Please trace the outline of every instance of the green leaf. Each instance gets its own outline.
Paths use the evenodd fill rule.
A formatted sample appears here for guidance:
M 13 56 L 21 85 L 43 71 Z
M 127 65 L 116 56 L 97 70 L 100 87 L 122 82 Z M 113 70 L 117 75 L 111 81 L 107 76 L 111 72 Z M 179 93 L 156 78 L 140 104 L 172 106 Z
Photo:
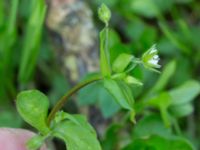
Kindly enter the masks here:
M 193 100 L 194 100 L 194 98 L 200 94 L 200 86 L 199 82 L 194 80 L 191 80 L 184 83 L 184 84 L 174 89 L 170 90 L 170 92 L 169 93 L 173 100 L 172 103 L 172 105 L 178 105 L 190 102 Z
M 108 76 L 108 78 L 111 74 L 110 60 L 110 56 L 108 48 L 108 29 L 107 27 L 103 29 L 100 33 L 100 62 L 101 72 L 103 76 Z
M 162 93 L 161 93 L 157 96 L 151 99 L 147 102 L 148 104 L 153 106 L 159 109 L 163 120 L 166 126 L 169 127 L 171 123 L 170 118 L 170 116 L 168 112 L 168 109 L 172 102 L 171 96 L 168 94 L 170 93 L 164 92 Z
M 145 147 L 144 149 L 156 150 L 158 149 L 167 150 L 167 149 L 166 145 L 167 147 L 169 143 L 168 142 L 168 141 L 161 137 L 157 135 L 152 135 L 152 136 L 145 141 L 146 140 L 141 139 L 137 139 L 135 143 L 137 144 L 138 142 Z M 140 148 L 138 149 L 140 150 Z
M 47 97 L 42 93 L 40 91 L 34 90 L 27 90 L 29 91 L 24 91 L 19 93 L 16 101 L 17 109 L 19 113 L 25 121 L 37 129 L 43 134 L 45 135 L 46 134 L 49 132 L 49 128 L 47 127 L 46 122 L 49 105 L 49 101 Z
M 193 2 L 195 0 L 176 0 L 176 3 L 183 4 L 187 4 Z
M 127 73 L 123 72 L 121 73 L 116 73 L 111 76 L 111 79 L 118 80 L 123 80 L 127 77 Z
M 161 91 L 165 88 L 173 74 L 174 74 L 176 67 L 176 62 L 174 61 L 172 61 L 168 63 L 163 70 L 161 75 L 160 77 L 152 89 L 151 92 L 157 92 Z
M 80 90 L 78 94 L 78 103 L 80 106 L 91 105 L 97 103 L 97 102 L 99 98 L 98 95 L 99 97 L 99 92 L 101 89 L 102 84 L 98 83 L 100 82 L 96 82 L 91 84 L 90 84 L 85 87 L 81 89 Z
M 177 37 L 174 33 L 169 27 L 166 23 L 162 22 L 159 22 L 159 25 L 162 31 L 165 35 L 171 42 L 173 45 L 184 53 L 186 54 L 190 54 L 190 49 L 178 38 Z
M 115 29 L 109 28 L 109 37 L 108 41 L 109 45 L 108 44 L 109 48 L 109 50 L 110 52 L 110 48 L 117 44 L 117 43 L 121 43 L 120 37 L 118 33 L 116 32 L 118 31 L 113 30 Z M 109 56 L 112 57 L 112 56 L 113 55 Z
M 7 108 L 6 110 L 0 111 L 0 127 L 7 127 L 16 128 L 20 128 L 23 123 L 23 121 L 19 115 L 18 115 L 16 111 L 12 110 L 12 108 Z M 13 120 L 15 120 L 15 123 L 13 123 Z
M 0 87 L 0 98 L 6 102 L 9 98 L 10 100 L 9 94 L 11 95 L 15 95 L 14 74 L 14 67 L 13 54 L 15 50 L 14 49 L 14 44 L 16 43 L 17 35 L 17 21 L 17 13 L 19 4 L 19 0 L 13 0 L 8 2 L 4 1 L 0 2 L 1 4 L 0 9 L 0 61 L 0 71 L 1 76 L 3 76 Z
M 4 5 L 4 1 L 0 1 L 0 30 L 2 28 L 4 24 L 5 14 Z
M 173 78 L 171 80 L 171 84 L 173 87 L 177 87 L 175 86 L 180 85 L 186 82 L 187 81 L 191 80 L 193 78 L 192 75 L 193 77 L 192 73 L 193 75 L 192 70 L 193 68 L 191 66 L 191 60 L 185 57 L 181 57 L 180 59 L 177 59 L 177 63 L 176 72 L 173 76 Z M 175 55 L 177 54 L 172 54 Z M 174 49 L 175 51 L 175 48 Z
M 22 56 L 20 64 L 19 78 L 20 82 L 21 82 L 25 83 L 29 81 L 32 76 L 36 63 L 38 54 L 40 48 L 40 44 L 42 29 L 44 21 L 46 9 L 46 6 L 44 0 L 40 0 L 42 1 L 36 1 L 32 4 L 33 6 L 32 7 L 31 14 L 28 21 L 28 25 L 27 25 L 24 39 L 24 43 L 22 51 Z
M 143 84 L 142 82 L 132 76 L 126 76 L 128 77 L 124 78 L 124 81 L 128 84 L 134 84 L 140 86 L 144 85 Z
M 158 0 L 134 0 L 130 1 L 130 6 L 133 11 L 138 14 L 149 18 L 155 17 L 159 16 L 161 12 L 166 12 L 164 11 L 170 10 L 171 6 L 172 8 L 173 1 L 171 0 L 166 1 Z
M 119 55 L 123 53 L 131 54 L 132 52 L 129 46 L 121 43 L 122 42 L 116 42 L 116 43 L 111 46 L 113 47 L 110 47 L 110 59 L 112 66 L 114 62 Z M 110 46 L 110 43 L 109 44 Z
M 103 86 L 102 82 L 95 82 L 85 87 L 79 91 L 78 98 L 78 104 L 81 106 L 86 105 L 99 104 L 100 109 L 102 113 L 103 117 L 108 118 L 112 117 L 117 112 L 118 112 L 120 107 L 113 97 L 108 93 L 108 92 Z M 111 108 L 113 109 L 110 109 Z
M 142 45 L 143 49 L 145 49 L 149 47 L 151 45 L 153 44 L 151 43 L 155 43 L 155 40 L 156 42 L 158 38 L 158 34 L 159 34 L 157 29 L 156 28 L 156 27 L 150 25 L 146 25 L 145 28 L 144 28 L 140 38 L 138 42 L 140 42 L 137 44 Z M 138 30 L 137 28 L 136 30 Z M 160 52 L 160 49 L 159 50 Z
M 47 137 L 45 136 L 37 135 L 33 137 L 26 143 L 27 145 L 28 150 L 38 150 L 42 145 Z
M 176 138 L 169 139 L 156 135 L 152 135 L 151 137 L 143 139 L 138 139 L 132 140 L 134 141 L 122 150 L 194 150 L 194 149 L 191 143 L 183 138 L 179 137 L 174 137 Z
M 131 62 L 133 60 L 134 56 L 129 54 L 123 53 L 121 54 L 117 57 L 112 65 L 112 70 L 117 73 L 120 73 L 124 71 L 128 66 Z
M 177 138 L 171 140 L 169 144 L 170 144 L 169 149 L 174 150 L 172 149 L 177 150 L 195 150 L 194 146 L 186 139 L 185 139 L 181 137 L 177 137 Z
M 67 150 L 82 150 L 80 149 L 87 150 L 101 150 L 101 148 L 96 136 L 95 130 L 93 129 L 87 121 L 85 117 L 81 115 L 73 115 L 67 114 L 71 116 L 71 118 L 69 118 L 60 122 L 61 123 L 57 123 L 53 129 L 53 131 L 52 135 L 63 140 L 64 140 L 65 144 L 66 144 Z M 74 121 L 75 119 L 76 121 L 75 123 Z M 73 120 L 72 119 L 73 117 Z M 79 123 L 76 123 L 77 122 Z
M 120 107 L 119 105 L 115 100 L 103 86 L 101 86 L 101 88 L 99 92 L 99 103 L 100 109 L 102 113 L 102 114 L 105 118 L 109 118 L 113 116 L 119 111 Z
M 151 114 L 146 116 L 145 116 L 140 120 L 138 122 L 134 128 L 134 131 L 133 136 L 136 138 L 147 138 L 151 136 L 152 135 L 159 135 L 163 137 L 170 137 L 172 136 L 172 132 L 171 132 L 170 128 L 166 128 L 166 125 L 165 127 L 162 121 L 162 119 L 159 115 L 155 114 Z M 150 129 L 152 130 L 149 130 Z
M 120 88 L 122 93 L 126 99 L 126 100 L 130 106 L 132 108 L 133 108 L 134 102 L 133 94 L 132 93 L 131 89 L 124 81 L 118 80 L 117 83 Z
M 57 112 L 55 117 L 53 121 L 55 125 L 60 122 L 64 120 L 69 120 L 73 122 L 78 125 L 82 125 L 78 122 L 80 121 L 77 121 L 76 117 L 75 119 L 73 115 L 66 113 L 62 111 L 58 111 L 60 112 Z
M 129 87 L 124 83 L 122 82 L 124 81 L 117 81 L 110 79 L 104 79 L 104 86 L 108 91 L 115 99 L 120 106 L 125 109 L 132 110 L 133 110 L 134 99 L 133 98 L 132 93 Z
M 9 18 L 6 19 L 8 19 L 7 30 L 9 36 L 14 36 L 15 33 L 13 32 L 16 32 L 16 24 L 17 14 L 17 10 L 19 2 L 19 0 L 13 0 L 11 4 L 11 12 Z
M 153 106 L 155 106 L 159 108 L 162 107 L 166 107 L 166 108 L 170 106 L 172 102 L 172 100 L 169 94 L 170 93 L 164 92 L 161 93 L 155 97 L 154 97 L 147 102 L 149 104 Z
M 142 15 L 146 17 L 153 17 L 158 15 L 159 11 L 156 6 L 154 2 L 151 1 L 153 0 L 134 0 L 132 3 L 132 8 L 134 11 L 135 12 L 138 14 Z
M 112 124 L 107 128 L 106 132 L 105 137 L 102 141 L 102 146 L 103 148 L 101 149 L 106 150 L 114 150 L 118 145 L 119 140 L 120 140 L 118 136 L 115 136 L 119 134 L 121 128 L 123 128 L 122 125 L 118 124 L 114 124 L 116 123 Z
M 192 113 L 194 109 L 192 104 L 190 103 L 183 103 L 185 104 L 175 105 L 170 107 L 170 112 L 174 115 L 172 116 L 179 117 L 183 117 L 187 116 Z

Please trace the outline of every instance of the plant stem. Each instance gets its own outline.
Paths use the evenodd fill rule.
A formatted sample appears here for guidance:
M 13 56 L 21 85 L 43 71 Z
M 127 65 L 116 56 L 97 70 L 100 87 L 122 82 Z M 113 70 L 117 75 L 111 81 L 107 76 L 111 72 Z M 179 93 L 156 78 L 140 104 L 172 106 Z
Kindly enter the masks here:
M 173 122 L 175 131 L 177 135 L 182 136 L 181 130 L 177 121 L 174 117 L 173 119 Z
M 108 63 L 109 66 L 109 70 L 111 66 L 110 65 L 110 58 L 109 47 L 108 42 L 109 34 L 109 30 L 108 25 L 106 25 L 105 30 L 106 33 L 105 38 L 105 46 L 104 50 L 105 48 L 106 58 L 109 64 Z
M 56 112 L 60 110 L 64 105 L 68 99 L 70 97 L 79 90 L 84 87 L 94 82 L 102 79 L 102 77 L 98 77 L 100 76 L 90 79 L 78 84 L 72 88 L 72 89 L 67 92 L 66 93 L 63 97 L 62 96 L 60 100 L 58 100 L 58 101 L 51 111 L 47 119 L 47 125 L 49 126 L 51 121 L 55 116 Z

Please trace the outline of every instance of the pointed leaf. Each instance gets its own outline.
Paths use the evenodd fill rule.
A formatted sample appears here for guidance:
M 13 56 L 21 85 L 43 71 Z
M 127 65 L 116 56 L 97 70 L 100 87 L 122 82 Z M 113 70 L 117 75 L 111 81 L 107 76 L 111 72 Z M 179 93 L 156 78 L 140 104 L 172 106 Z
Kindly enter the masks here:
M 170 78 L 171 78 L 175 71 L 176 67 L 176 62 L 174 61 L 172 61 L 166 65 L 162 72 L 160 77 L 153 88 L 152 88 L 151 92 L 158 92 L 164 89 L 165 87 L 168 83 Z
M 117 81 L 110 79 L 105 79 L 104 82 L 104 86 L 108 91 L 115 99 L 122 108 L 130 110 L 133 110 L 134 99 L 133 98 L 132 93 L 129 87 L 122 81 Z

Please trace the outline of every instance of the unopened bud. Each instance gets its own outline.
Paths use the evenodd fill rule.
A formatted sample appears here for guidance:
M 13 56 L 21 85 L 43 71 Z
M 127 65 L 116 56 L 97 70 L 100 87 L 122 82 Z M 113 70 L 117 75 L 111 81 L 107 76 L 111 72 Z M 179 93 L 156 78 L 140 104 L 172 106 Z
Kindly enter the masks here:
M 104 4 L 103 4 L 99 7 L 98 12 L 98 14 L 101 21 L 103 21 L 106 25 L 107 26 L 109 21 L 111 17 L 111 13 L 108 7 Z

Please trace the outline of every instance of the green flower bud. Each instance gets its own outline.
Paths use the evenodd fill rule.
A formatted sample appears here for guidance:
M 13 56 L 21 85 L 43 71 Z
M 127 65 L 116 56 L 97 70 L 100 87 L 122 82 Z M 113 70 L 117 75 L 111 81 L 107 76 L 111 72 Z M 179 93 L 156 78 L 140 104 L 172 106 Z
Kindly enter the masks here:
M 40 92 L 41 91 L 33 90 L 27 90 L 29 91 L 24 91 L 18 94 L 16 104 L 17 105 L 17 109 L 19 113 L 25 121 L 37 129 L 43 134 L 48 134 L 49 130 L 49 129 L 46 124 L 46 120 L 49 106 L 49 102 L 47 96 Z
M 150 49 L 145 52 L 142 57 L 142 62 L 145 67 L 152 70 L 156 71 L 158 71 L 154 69 L 156 68 L 160 68 L 161 67 L 158 63 L 158 62 L 160 59 L 158 55 L 157 56 L 158 52 L 156 48 L 156 45 L 153 45 Z
M 108 25 L 108 23 L 111 17 L 111 13 L 108 7 L 104 4 L 103 4 L 99 7 L 98 11 L 98 15 L 101 21 L 105 23 L 106 25 L 107 27 Z

